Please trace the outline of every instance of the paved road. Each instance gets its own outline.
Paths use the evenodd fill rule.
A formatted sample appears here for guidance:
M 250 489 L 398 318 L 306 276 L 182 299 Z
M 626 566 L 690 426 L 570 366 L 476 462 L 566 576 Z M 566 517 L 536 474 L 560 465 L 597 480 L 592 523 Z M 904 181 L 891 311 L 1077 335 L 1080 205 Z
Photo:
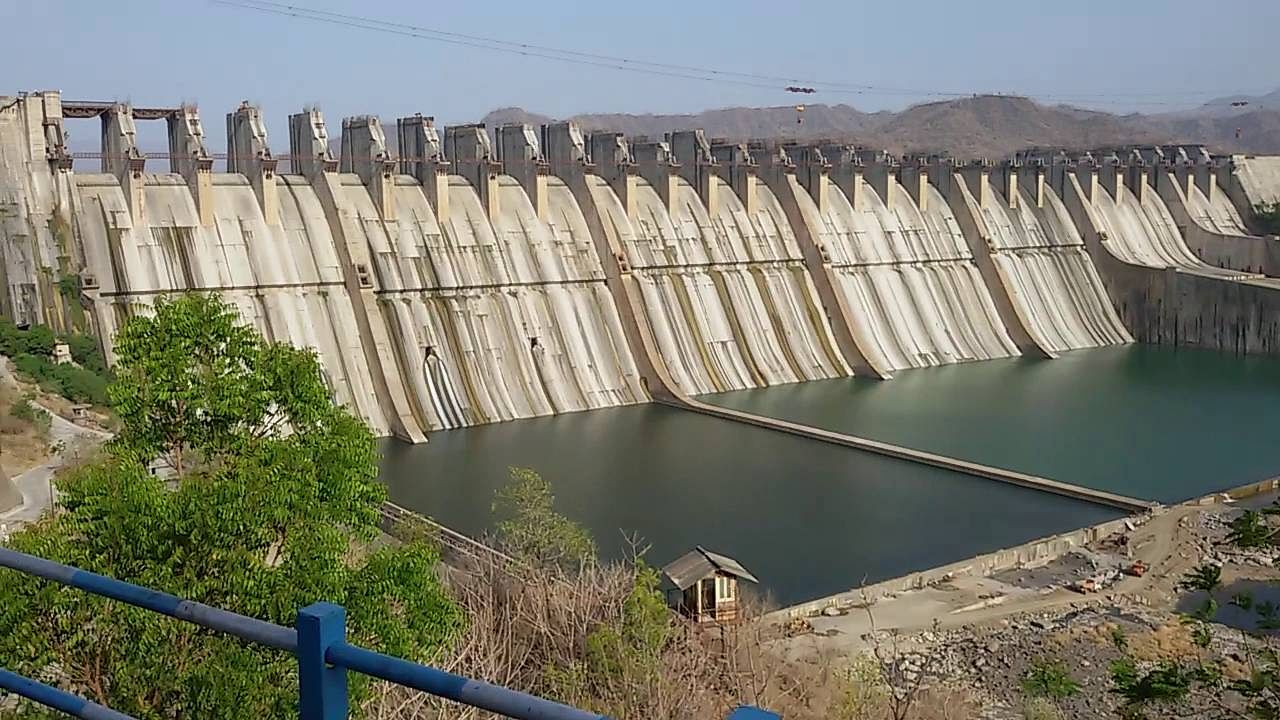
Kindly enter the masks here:
M 23 505 L 0 514 L 0 537 L 36 520 L 51 505 L 51 477 L 69 459 L 64 451 L 53 456 L 45 463 L 12 478 L 23 498 Z M 63 447 L 69 449 L 75 447 L 77 439 L 85 437 L 104 441 L 111 434 L 77 425 L 51 412 L 50 443 L 61 442 Z

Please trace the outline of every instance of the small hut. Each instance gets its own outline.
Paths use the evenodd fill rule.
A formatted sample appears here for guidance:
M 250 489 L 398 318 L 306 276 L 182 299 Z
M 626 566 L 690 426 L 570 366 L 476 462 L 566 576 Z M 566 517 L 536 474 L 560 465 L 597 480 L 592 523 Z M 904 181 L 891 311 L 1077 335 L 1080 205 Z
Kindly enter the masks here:
M 739 579 L 758 584 L 758 579 L 735 560 L 699 546 L 662 568 L 662 587 L 669 606 L 681 613 L 700 622 L 723 622 L 736 620 L 739 612 L 739 598 L 738 583 Z

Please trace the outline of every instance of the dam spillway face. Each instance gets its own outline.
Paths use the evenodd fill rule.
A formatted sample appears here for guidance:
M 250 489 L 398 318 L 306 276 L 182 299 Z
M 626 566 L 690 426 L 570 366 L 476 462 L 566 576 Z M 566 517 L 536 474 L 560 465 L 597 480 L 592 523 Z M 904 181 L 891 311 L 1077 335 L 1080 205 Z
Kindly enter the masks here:
M 960 178 L 978 209 L 986 229 L 993 261 L 1031 335 L 1048 351 L 1057 352 L 1125 343 L 1133 341 L 1112 306 L 1103 283 L 1079 233 L 1057 194 L 1045 191 L 1042 167 L 1024 168 L 1007 165 L 994 178 L 983 166 L 971 166 Z
M 394 153 L 377 117 L 346 118 L 335 153 L 324 118 L 311 110 L 290 116 L 290 154 L 273 156 L 258 109 L 245 104 L 227 115 L 226 172 L 218 172 L 196 109 L 70 103 L 49 92 L 0 99 L 0 310 L 13 321 L 95 332 L 111 361 L 111 338 L 128 316 L 147 312 L 164 296 L 187 291 L 216 292 L 267 338 L 314 350 L 334 396 L 379 432 L 418 441 L 433 430 L 857 374 L 886 378 L 904 369 L 1140 341 L 1187 344 L 1249 352 L 1275 352 L 1280 293 L 1268 238 L 1251 235 L 1251 204 L 1276 196 L 1280 175 L 1272 158 L 1212 158 L 1198 148 L 1146 148 L 1111 154 L 1031 157 L 962 167 L 942 158 L 903 158 L 836 144 L 730 143 L 690 131 L 633 143 L 615 133 L 584 133 L 574 125 L 437 128 L 422 115 L 399 119 Z M 63 130 L 66 118 L 90 118 L 102 126 L 100 171 L 75 171 Z M 167 172 L 138 149 L 135 122 L 165 121 L 170 143 Z
M 753 185 L 746 202 L 716 173 L 722 168 L 699 132 L 675 140 L 686 156 L 678 161 L 668 142 L 645 143 L 636 149 L 640 170 L 621 178 L 629 211 L 610 183 L 598 176 L 589 180 L 590 192 L 603 217 L 607 238 L 622 250 L 625 263 L 642 296 L 642 311 L 677 390 L 690 394 L 726 391 L 848 375 L 850 370 L 839 353 L 789 224 L 768 188 Z M 618 152 L 629 152 L 615 143 L 602 145 L 597 166 L 614 179 L 629 171 L 619 165 Z M 726 163 L 731 171 L 751 163 L 745 156 Z
M 825 148 L 806 148 L 803 152 L 818 162 L 831 161 L 831 172 L 809 173 L 807 190 L 799 181 L 789 177 L 788 188 L 821 255 L 836 293 L 848 308 L 853 334 L 871 366 L 888 371 L 1018 355 L 1019 351 L 1001 320 L 952 210 L 935 185 L 916 174 L 918 198 L 910 195 L 900 179 L 898 163 L 882 153 L 860 158 L 853 148 Z

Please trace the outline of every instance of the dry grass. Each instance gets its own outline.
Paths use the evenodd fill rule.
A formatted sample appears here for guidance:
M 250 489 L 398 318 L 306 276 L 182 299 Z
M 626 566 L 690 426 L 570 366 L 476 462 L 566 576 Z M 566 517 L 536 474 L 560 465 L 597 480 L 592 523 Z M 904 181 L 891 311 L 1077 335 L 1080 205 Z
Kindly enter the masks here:
M 888 686 L 886 671 L 865 679 L 847 673 L 848 661 L 788 662 L 769 650 L 765 623 L 752 619 L 730 626 L 697 625 L 670 614 L 667 639 L 653 666 L 627 670 L 603 680 L 588 673 L 586 681 L 565 682 L 566 669 L 584 665 L 588 638 L 597 628 L 622 626 L 626 599 L 634 585 L 634 569 L 627 563 L 588 567 L 579 572 L 543 571 L 515 574 L 499 561 L 472 561 L 463 569 L 450 569 L 449 582 L 469 621 L 458 644 L 432 663 L 458 674 L 515 688 L 609 715 L 617 720 L 701 720 L 724 717 L 741 703 L 766 707 L 791 720 L 892 720 L 892 696 L 903 691 Z M 364 707 L 373 720 L 465 720 L 496 717 L 391 684 L 380 684 Z M 974 716 L 964 696 L 942 689 L 915 688 L 917 700 L 907 718 L 914 720 L 958 720 Z M 849 713 L 849 696 L 872 699 L 857 703 L 856 712 Z
M 27 419 L 17 417 L 12 414 L 13 406 L 24 398 L 21 386 L 14 382 L 0 383 L 0 466 L 11 478 L 45 462 L 50 455 L 47 430 Z
M 1178 622 L 1169 622 L 1151 629 L 1134 630 L 1111 622 L 1107 622 L 1079 631 L 1100 646 L 1114 646 L 1114 633 L 1118 630 L 1123 631 L 1129 654 L 1136 660 L 1140 662 L 1181 661 L 1205 657 L 1207 652 L 1196 644 L 1189 626 Z M 1067 647 L 1064 642 L 1061 647 Z

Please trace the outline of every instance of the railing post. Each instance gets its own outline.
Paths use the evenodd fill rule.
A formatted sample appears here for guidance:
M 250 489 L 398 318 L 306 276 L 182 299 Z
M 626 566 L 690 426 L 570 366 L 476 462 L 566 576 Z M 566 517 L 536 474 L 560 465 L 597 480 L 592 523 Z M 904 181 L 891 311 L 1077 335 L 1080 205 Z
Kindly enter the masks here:
M 345 667 L 329 666 L 324 657 L 331 646 L 345 643 L 345 610 L 340 606 L 324 602 L 319 602 L 298 610 L 296 625 L 298 637 L 297 659 L 299 664 L 300 720 L 346 720 L 348 716 L 348 689 Z

